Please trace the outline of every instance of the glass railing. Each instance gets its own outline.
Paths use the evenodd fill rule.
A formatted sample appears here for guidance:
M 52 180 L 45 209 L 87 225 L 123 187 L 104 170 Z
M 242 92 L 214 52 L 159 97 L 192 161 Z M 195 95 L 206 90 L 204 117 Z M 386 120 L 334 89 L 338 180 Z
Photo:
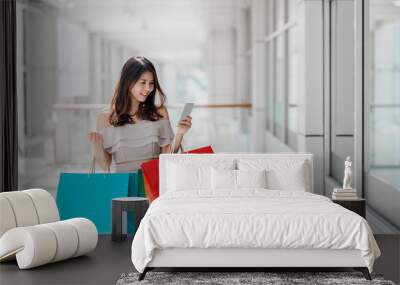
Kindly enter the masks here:
M 393 167 L 400 168 L 400 104 L 373 104 L 370 109 L 370 168 L 380 168 L 384 167 L 389 168 Z
M 92 159 L 92 150 L 87 138 L 88 131 L 95 130 L 96 115 L 108 105 L 92 104 L 55 104 L 52 109 L 51 119 L 46 129 L 45 135 L 33 138 L 24 137 L 20 141 L 19 150 L 19 189 L 37 187 L 46 189 L 53 193 L 56 189 L 60 172 L 88 172 Z M 184 136 L 183 146 L 185 150 L 189 150 L 210 144 L 216 152 L 249 152 L 249 128 L 250 104 L 197 104 L 193 110 L 192 115 L 192 129 Z M 176 128 L 183 105 L 169 104 L 168 109 L 172 126 Z
M 400 190 L 400 104 L 379 104 L 371 105 L 370 120 L 370 129 L 369 133 L 370 137 L 369 142 L 369 153 L 370 157 L 369 166 L 369 172 L 385 182 L 395 187 Z

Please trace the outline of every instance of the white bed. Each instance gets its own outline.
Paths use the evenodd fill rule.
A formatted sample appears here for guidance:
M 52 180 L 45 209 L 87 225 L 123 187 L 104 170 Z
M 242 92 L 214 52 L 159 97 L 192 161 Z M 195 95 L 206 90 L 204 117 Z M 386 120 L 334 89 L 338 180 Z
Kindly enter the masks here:
M 160 155 L 160 197 L 152 203 L 137 231 L 132 246 L 132 261 L 137 270 L 142 273 L 140 279 L 144 278 L 146 271 L 156 267 L 341 267 L 360 268 L 368 279 L 374 261 L 380 253 L 367 222 L 360 216 L 337 205 L 325 197 L 313 194 L 313 173 L 312 154 L 231 154 L 195 155 L 181 154 L 179 155 Z M 255 178 L 253 173 L 265 168 L 269 171 L 266 179 L 271 190 L 255 187 L 240 188 L 235 184 L 235 189 L 230 188 L 228 184 L 216 189 L 215 182 L 231 169 L 239 169 L 235 177 L 234 183 L 253 186 Z M 208 170 L 210 166 L 221 171 L 210 176 Z M 190 177 L 191 169 L 199 169 L 195 176 Z M 242 175 L 254 176 L 252 181 Z M 210 185 L 208 179 L 215 180 Z

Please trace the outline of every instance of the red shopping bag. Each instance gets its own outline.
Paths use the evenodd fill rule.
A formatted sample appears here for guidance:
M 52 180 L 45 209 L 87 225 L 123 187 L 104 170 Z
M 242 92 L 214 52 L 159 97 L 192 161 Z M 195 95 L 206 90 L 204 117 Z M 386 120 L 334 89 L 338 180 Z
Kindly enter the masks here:
M 159 196 L 159 159 L 153 159 L 155 160 L 148 161 L 141 164 L 141 167 L 143 175 L 146 195 L 150 203 Z M 199 154 L 214 153 L 214 152 L 211 146 L 208 146 L 196 149 L 185 152 L 183 153 Z

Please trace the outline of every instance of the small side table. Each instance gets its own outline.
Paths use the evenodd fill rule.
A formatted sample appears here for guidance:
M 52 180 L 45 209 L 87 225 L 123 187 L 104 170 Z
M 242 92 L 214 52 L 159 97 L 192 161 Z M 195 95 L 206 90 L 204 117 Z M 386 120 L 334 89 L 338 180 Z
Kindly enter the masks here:
M 136 223 L 136 231 L 141 220 L 144 216 L 149 206 L 149 202 L 147 198 L 137 197 L 122 197 L 120 198 L 113 198 L 112 201 L 112 241 L 122 241 L 126 239 L 127 235 L 128 234 L 122 233 L 122 216 L 124 211 L 128 212 L 129 211 L 134 211 L 136 218 L 135 225 Z
M 366 200 L 361 198 L 357 198 L 357 199 L 348 200 L 332 199 L 333 202 L 338 204 L 345 208 L 354 212 L 364 218 L 366 217 Z

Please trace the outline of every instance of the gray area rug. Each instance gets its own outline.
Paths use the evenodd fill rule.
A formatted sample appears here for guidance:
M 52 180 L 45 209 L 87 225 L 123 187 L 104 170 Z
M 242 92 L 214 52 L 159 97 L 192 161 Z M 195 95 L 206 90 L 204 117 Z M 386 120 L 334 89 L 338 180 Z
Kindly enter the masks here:
M 380 284 L 395 285 L 395 283 L 384 279 L 379 275 L 372 275 L 373 281 L 366 280 L 361 272 L 148 272 L 144 280 L 138 281 L 139 273 L 132 273 L 122 274 L 116 285 L 151 284 L 155 284 L 159 285 L 168 284 L 176 285 L 191 284 L 211 284 L 215 285 L 220 284 L 224 285 L 237 284 L 283 284 L 287 285 L 292 284 L 327 284 L 331 285 L 336 284 L 340 285 L 355 284 Z

